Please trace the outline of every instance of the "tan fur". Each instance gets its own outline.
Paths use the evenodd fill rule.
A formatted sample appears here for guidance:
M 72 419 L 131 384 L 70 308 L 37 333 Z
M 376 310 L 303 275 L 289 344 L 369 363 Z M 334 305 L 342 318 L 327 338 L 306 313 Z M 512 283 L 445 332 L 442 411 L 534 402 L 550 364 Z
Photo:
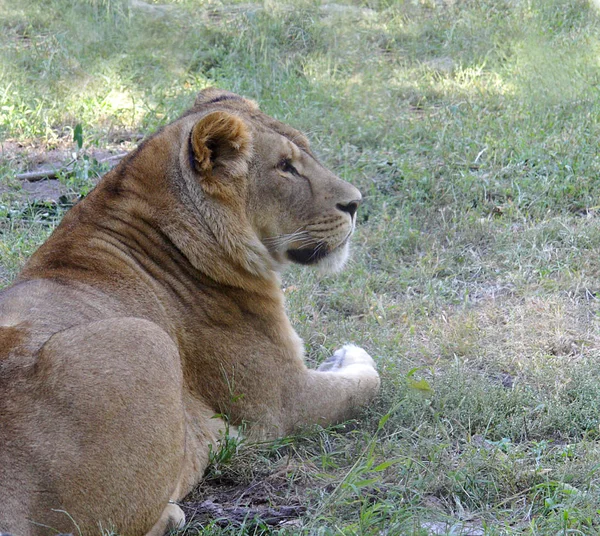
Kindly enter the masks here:
M 226 415 L 231 425 L 248 423 L 250 435 L 275 438 L 312 423 L 328 424 L 345 419 L 374 398 L 380 381 L 371 358 L 360 348 L 345 345 L 318 370 L 308 370 L 303 361 L 303 348 L 286 315 L 277 271 L 291 260 L 337 270 L 344 262 L 360 193 L 318 164 L 302 134 L 261 113 L 255 103 L 212 88 L 200 94 L 193 109 L 146 141 L 104 178 L 95 190 L 67 214 L 58 228 L 32 257 L 14 284 L 0 294 L 0 532 L 29 536 L 68 532 L 86 535 L 112 529 L 126 536 L 159 535 L 184 522 L 182 511 L 168 500 L 180 500 L 198 483 L 207 464 L 210 445 L 216 446 L 226 424 L 214 414 Z

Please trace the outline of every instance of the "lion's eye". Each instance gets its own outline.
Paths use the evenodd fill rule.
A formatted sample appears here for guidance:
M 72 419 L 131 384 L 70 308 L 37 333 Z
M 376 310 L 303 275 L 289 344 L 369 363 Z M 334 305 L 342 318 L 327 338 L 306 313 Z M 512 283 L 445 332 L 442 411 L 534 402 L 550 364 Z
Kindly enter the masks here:
M 278 165 L 279 169 L 285 173 L 296 174 L 298 173 L 296 168 L 293 165 L 289 159 L 285 158 L 285 159 L 281 160 L 279 164 Z

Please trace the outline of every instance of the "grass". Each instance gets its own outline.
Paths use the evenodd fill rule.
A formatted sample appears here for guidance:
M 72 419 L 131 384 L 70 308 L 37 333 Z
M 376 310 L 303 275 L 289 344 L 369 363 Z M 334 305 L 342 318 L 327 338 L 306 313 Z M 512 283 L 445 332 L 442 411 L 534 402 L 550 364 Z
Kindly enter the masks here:
M 322 160 L 365 193 L 352 263 L 341 276 L 322 278 L 296 268 L 284 275 L 289 313 L 307 347 L 308 361 L 315 365 L 347 340 L 362 345 L 376 358 L 383 378 L 382 394 L 359 422 L 330 430 L 318 430 L 271 445 L 232 444 L 233 453 L 220 455 L 206 486 L 224 479 L 242 485 L 284 474 L 286 483 L 278 492 L 299 497 L 309 510 L 297 525 L 275 528 L 248 523 L 240 527 L 207 526 L 205 534 L 487 534 L 600 534 L 599 440 L 600 430 L 600 192 L 598 146 L 600 135 L 600 18 L 590 3 L 582 0 L 373 0 L 322 4 L 318 1 L 245 3 L 233 1 L 166 0 L 152 13 L 120 0 L 24 0 L 18 4 L 1 1 L 0 140 L 50 149 L 71 144 L 75 125 L 82 124 L 85 147 L 103 147 L 154 130 L 184 111 L 200 88 L 214 84 L 258 100 L 263 110 L 307 132 Z M 6 285 L 61 217 L 63 207 L 24 204 L 14 178 L 22 166 L 9 154 L 0 167 L 3 183 L 14 185 L 0 202 L 0 283 Z M 86 192 L 89 177 L 81 171 L 64 178 L 73 189 Z

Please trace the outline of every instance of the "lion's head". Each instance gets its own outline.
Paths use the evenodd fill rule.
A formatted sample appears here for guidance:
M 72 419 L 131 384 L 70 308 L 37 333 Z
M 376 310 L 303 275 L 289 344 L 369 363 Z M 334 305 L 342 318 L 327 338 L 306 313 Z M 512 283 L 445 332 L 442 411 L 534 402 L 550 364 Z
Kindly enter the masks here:
M 281 263 L 288 261 L 306 265 L 315 265 L 324 270 L 335 270 L 341 268 L 348 257 L 349 241 L 355 227 L 357 210 L 361 200 L 361 194 L 355 187 L 337 177 L 320 163 L 311 151 L 308 140 L 299 132 L 261 114 L 251 124 L 254 135 L 254 154 L 250 165 L 249 211 L 254 229 L 275 260 Z
M 348 257 L 349 239 L 354 230 L 357 209 L 361 201 L 361 194 L 355 187 L 337 177 L 316 159 L 305 136 L 296 130 L 262 113 L 254 102 L 228 92 L 210 88 L 200 93 L 193 108 L 172 125 L 179 129 L 180 150 L 179 163 L 185 186 L 184 196 L 202 213 L 202 217 L 221 246 L 250 270 L 255 272 L 256 259 L 267 257 L 271 268 L 278 269 L 289 262 L 318 266 L 321 270 L 330 271 L 341 268 Z

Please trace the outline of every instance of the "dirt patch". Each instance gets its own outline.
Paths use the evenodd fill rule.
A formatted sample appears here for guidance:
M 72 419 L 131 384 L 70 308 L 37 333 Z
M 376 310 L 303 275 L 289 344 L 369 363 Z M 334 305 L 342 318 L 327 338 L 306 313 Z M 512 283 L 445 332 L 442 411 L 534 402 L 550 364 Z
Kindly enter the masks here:
M 226 503 L 217 503 L 211 500 L 207 500 L 199 503 L 186 503 L 182 505 L 188 522 L 202 525 L 212 522 L 221 527 L 232 526 L 240 526 L 265 525 L 283 527 L 299 526 L 301 522 L 299 518 L 305 513 L 306 508 L 302 506 L 292 506 L 280 505 L 272 507 L 263 505 L 246 507 L 239 507 Z
M 33 182 L 13 180 L 9 182 L 0 178 L 0 196 L 13 202 L 30 204 L 55 205 L 69 206 L 75 203 L 81 196 L 56 179 L 51 179 L 37 180 Z
M 306 512 L 306 499 L 302 482 L 296 481 L 295 477 L 291 476 L 286 467 L 267 476 L 260 475 L 247 484 L 227 479 L 205 481 L 182 502 L 181 506 L 192 525 L 204 525 L 210 522 L 222 527 L 260 524 L 278 527 L 295 527 L 303 525 L 301 519 Z
M 22 188 L 19 193 L 25 200 L 29 201 L 33 200 L 48 203 L 59 203 L 68 193 L 67 187 L 62 184 L 57 180 L 44 180 L 33 182 L 23 181 Z
M 66 172 L 72 170 L 76 160 L 80 163 L 84 158 L 101 163 L 105 166 L 111 167 L 117 164 L 124 155 L 135 147 L 135 141 L 139 141 L 139 136 L 133 134 L 131 139 L 123 139 L 122 135 L 117 143 L 110 144 L 106 148 L 90 147 L 78 152 L 74 149 L 72 141 L 65 139 L 58 140 L 52 147 L 42 142 L 21 142 L 13 140 L 7 140 L 0 143 L 0 167 L 6 167 L 17 172 L 15 176 L 9 175 L 0 178 L 0 195 L 6 194 L 18 201 L 63 204 L 72 202 L 73 192 L 56 178 L 59 171 Z
M 19 141 L 11 139 L 0 142 L 0 166 L 6 166 L 18 172 L 32 172 L 55 171 L 63 168 L 73 161 L 76 155 L 80 158 L 85 156 L 98 161 L 103 161 L 120 154 L 131 151 L 141 139 L 141 135 L 126 133 L 115 134 L 114 142 L 102 147 L 89 146 L 78 152 L 71 138 L 63 138 L 53 141 L 51 145 L 40 140 L 30 141 Z

